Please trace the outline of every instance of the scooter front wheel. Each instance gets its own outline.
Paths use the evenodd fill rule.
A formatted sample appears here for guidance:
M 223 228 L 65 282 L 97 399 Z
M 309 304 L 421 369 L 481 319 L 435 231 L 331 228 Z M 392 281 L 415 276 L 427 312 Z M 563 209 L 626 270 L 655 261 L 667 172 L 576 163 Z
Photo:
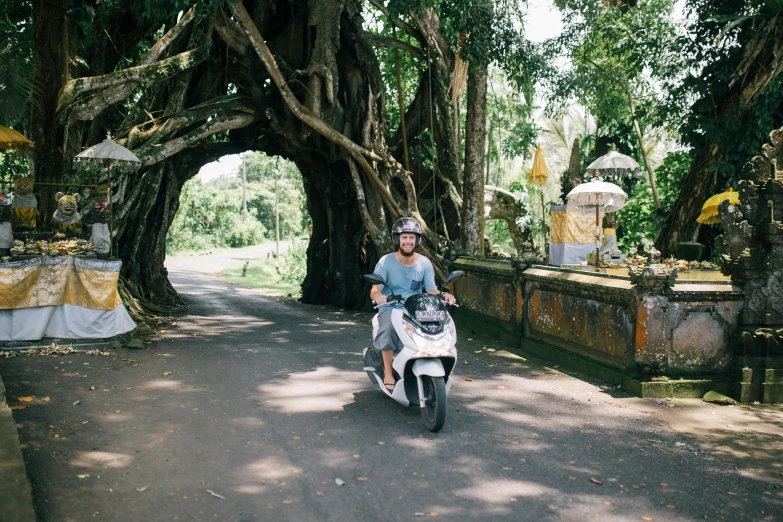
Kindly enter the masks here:
M 439 432 L 445 423 L 447 410 L 447 401 L 445 384 L 443 377 L 434 377 L 423 375 L 422 378 L 423 394 L 426 402 L 421 409 L 422 421 L 426 429 L 433 432 Z

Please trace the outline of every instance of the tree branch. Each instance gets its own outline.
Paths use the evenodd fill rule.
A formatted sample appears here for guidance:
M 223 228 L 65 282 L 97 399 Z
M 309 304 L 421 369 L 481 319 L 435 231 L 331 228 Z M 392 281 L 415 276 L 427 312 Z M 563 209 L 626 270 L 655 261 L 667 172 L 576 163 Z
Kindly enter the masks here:
M 128 82 L 110 88 L 103 91 L 87 102 L 79 105 L 68 116 L 74 121 L 90 120 L 94 118 L 109 106 L 126 99 L 141 82 Z M 170 45 L 182 32 L 187 25 L 193 20 L 196 7 L 192 6 L 183 16 L 177 24 L 173 27 L 159 40 L 155 43 L 146 55 L 139 60 L 137 66 L 147 65 L 156 61 L 160 55 L 168 49 Z
M 135 152 L 141 161 L 143 166 L 149 166 L 159 162 L 175 154 L 209 136 L 232 129 L 241 128 L 253 123 L 258 118 L 255 113 L 232 112 L 226 115 L 215 117 L 200 127 L 183 136 L 169 141 L 159 146 L 155 145 L 143 148 Z
M 402 216 L 402 212 L 389 193 L 385 190 L 377 174 L 368 163 L 364 156 L 376 162 L 384 162 L 383 158 L 372 152 L 358 145 L 348 138 L 335 130 L 301 104 L 296 98 L 288 86 L 263 38 L 244 7 L 241 3 L 232 3 L 230 6 L 235 19 L 250 40 L 251 44 L 277 86 L 287 106 L 297 118 L 325 138 L 342 147 L 357 161 L 381 194 L 394 219 Z
M 424 60 L 425 57 L 423 52 L 419 48 L 415 47 L 409 43 L 395 38 L 387 37 L 371 33 L 368 33 L 368 37 L 375 47 L 379 48 L 384 47 L 395 47 L 408 53 L 412 56 L 420 60 Z
M 80 95 L 94 90 L 106 88 L 130 82 L 154 82 L 164 80 L 200 63 L 207 57 L 211 44 L 209 41 L 200 47 L 154 63 L 133 67 L 100 76 L 80 78 L 69 81 L 61 90 L 58 103 L 58 113 L 66 108 Z
M 391 16 L 389 10 L 383 4 L 383 3 L 377 0 L 370 0 L 370 3 L 385 15 L 389 20 L 389 21 L 424 45 L 425 43 L 424 39 L 421 33 L 407 23 Z

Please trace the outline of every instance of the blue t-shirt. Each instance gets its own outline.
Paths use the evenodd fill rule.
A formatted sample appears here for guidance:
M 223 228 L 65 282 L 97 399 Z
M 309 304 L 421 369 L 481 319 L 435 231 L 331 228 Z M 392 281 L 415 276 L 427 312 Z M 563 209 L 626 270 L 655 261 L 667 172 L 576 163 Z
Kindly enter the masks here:
M 400 295 L 405 299 L 412 295 L 422 293 L 422 287 L 425 291 L 436 290 L 436 286 L 433 267 L 430 260 L 421 254 L 416 263 L 411 267 L 403 266 L 396 258 L 393 252 L 382 257 L 378 262 L 375 268 L 374 273 L 383 277 L 387 284 L 381 292 L 388 297 L 393 294 Z

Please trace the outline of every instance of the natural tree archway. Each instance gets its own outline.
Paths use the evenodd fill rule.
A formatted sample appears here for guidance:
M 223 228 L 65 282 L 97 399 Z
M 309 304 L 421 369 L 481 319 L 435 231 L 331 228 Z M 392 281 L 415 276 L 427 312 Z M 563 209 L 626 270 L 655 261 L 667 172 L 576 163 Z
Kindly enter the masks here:
M 166 233 L 178 208 L 180 189 L 204 164 L 220 156 L 245 150 L 256 150 L 292 160 L 302 173 L 314 230 L 308 252 L 308 274 L 303 286 L 303 301 L 356 308 L 366 299 L 361 273 L 370 269 L 380 253 L 390 248 L 389 225 L 402 214 L 417 217 L 425 227 L 425 250 L 442 274 L 439 252 L 447 240 L 461 237 L 462 198 L 457 138 L 449 89 L 455 56 L 434 9 L 424 8 L 404 13 L 405 22 L 374 0 L 370 2 L 405 35 L 405 41 L 371 35 L 363 28 L 365 4 L 359 0 L 325 0 L 234 3 L 216 0 L 187 3 L 181 13 L 167 2 L 140 3 L 122 0 L 115 5 L 96 8 L 85 2 L 71 11 L 59 43 L 51 41 L 51 34 L 36 33 L 39 48 L 58 44 L 65 50 L 70 81 L 49 81 L 49 91 L 57 90 L 56 112 L 43 109 L 33 114 L 31 124 L 43 128 L 57 121 L 56 139 L 65 165 L 83 147 L 93 144 L 109 132 L 144 161 L 142 169 L 121 179 L 115 187 L 115 242 L 124 263 L 123 273 L 135 295 L 156 306 L 177 302 L 163 266 Z M 373 46 L 397 46 L 415 56 L 421 71 L 416 95 L 405 111 L 409 144 L 425 136 L 435 145 L 436 158 L 413 160 L 410 173 L 401 167 L 401 137 L 389 134 L 380 69 Z M 39 24 L 52 4 L 65 7 L 65 0 L 36 0 L 34 14 Z M 73 14 L 90 9 L 92 14 L 79 21 Z M 479 11 L 489 4 L 473 2 Z

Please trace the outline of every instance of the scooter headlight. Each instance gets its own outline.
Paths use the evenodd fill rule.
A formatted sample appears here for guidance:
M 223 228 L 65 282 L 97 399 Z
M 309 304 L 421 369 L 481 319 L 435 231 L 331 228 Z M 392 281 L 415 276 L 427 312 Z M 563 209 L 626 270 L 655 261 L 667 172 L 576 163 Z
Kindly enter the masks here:
M 413 339 L 417 347 L 419 353 L 432 356 L 437 356 L 447 354 L 450 348 L 452 337 L 452 333 L 447 331 L 444 335 L 436 339 L 429 338 L 429 339 L 414 333 Z

